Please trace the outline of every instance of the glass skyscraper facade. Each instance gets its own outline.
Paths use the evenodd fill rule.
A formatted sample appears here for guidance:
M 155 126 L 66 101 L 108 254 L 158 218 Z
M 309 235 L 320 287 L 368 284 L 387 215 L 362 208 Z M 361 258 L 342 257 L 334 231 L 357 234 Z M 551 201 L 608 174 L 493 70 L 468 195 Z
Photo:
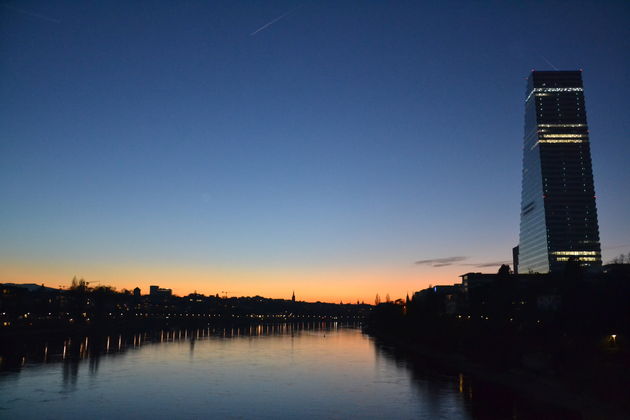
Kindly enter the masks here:
M 567 261 L 574 259 L 584 266 L 596 269 L 602 265 L 589 139 L 581 71 L 532 71 L 528 79 L 526 92 L 520 230 L 518 253 L 518 273 L 538 272 L 542 273 L 563 271 Z

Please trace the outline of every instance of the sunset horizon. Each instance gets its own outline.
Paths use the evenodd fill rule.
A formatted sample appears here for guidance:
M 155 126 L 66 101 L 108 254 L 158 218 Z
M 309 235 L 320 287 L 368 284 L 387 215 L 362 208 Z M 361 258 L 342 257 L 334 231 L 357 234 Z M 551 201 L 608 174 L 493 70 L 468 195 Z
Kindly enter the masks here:
M 630 117 L 630 1 L 543 2 L 255 0 L 203 1 L 4 0 L 0 7 L 0 416 L 18 419 L 393 419 L 511 420 L 628 418 L 630 378 Z
M 388 294 L 392 300 L 402 299 L 418 290 L 437 284 L 452 284 L 460 282 L 459 275 L 473 271 L 495 272 L 500 267 L 484 268 L 461 266 L 422 269 L 412 265 L 405 270 L 373 270 L 365 273 L 345 267 L 307 270 L 303 271 L 283 269 L 272 270 L 266 275 L 260 271 L 194 267 L 183 267 L 168 270 L 164 269 L 116 265 L 111 267 L 98 267 L 65 274 L 65 269 L 52 264 L 37 269 L 25 264 L 14 268 L 3 264 L 4 283 L 21 283 L 42 284 L 47 287 L 58 288 L 69 288 L 73 278 L 84 279 L 92 287 L 111 286 L 119 291 L 140 288 L 145 295 L 152 284 L 171 289 L 175 295 L 184 296 L 194 292 L 206 295 L 223 295 L 226 290 L 229 297 L 256 296 L 278 299 L 290 299 L 294 290 L 299 301 L 338 303 L 355 303 L 359 301 L 373 305 L 377 293 L 383 301 Z M 233 291 L 229 285 L 238 283 L 244 286 Z M 423 270 L 426 274 L 426 281 L 419 280 L 419 275 Z M 396 287 L 382 286 L 393 283 L 391 279 L 398 279 Z M 339 284 L 347 285 L 345 293 Z
M 600 40 L 579 32 L 549 24 L 532 33 L 526 22 L 539 19 L 537 7 L 459 5 L 455 15 L 445 5 L 367 5 L 277 2 L 256 5 L 222 4 L 160 5 L 149 12 L 138 3 L 112 9 L 105 4 L 81 7 L 33 2 L 38 13 L 8 5 L 2 9 L 5 37 L 2 87 L 6 101 L 0 119 L 4 128 L 0 170 L 0 188 L 6 204 L 0 211 L 0 282 L 27 282 L 68 285 L 74 275 L 122 289 L 161 284 L 179 294 L 233 290 L 240 294 L 285 298 L 293 289 L 305 300 L 373 302 L 377 293 L 402 298 L 432 284 L 454 284 L 468 271 L 496 272 L 501 264 L 512 264 L 512 249 L 519 239 L 524 90 L 530 69 L 582 69 L 586 86 L 600 231 L 604 262 L 630 250 L 630 229 L 624 215 L 630 207 L 623 151 L 627 149 L 622 110 L 626 104 L 622 53 L 601 56 Z M 504 15 L 495 25 L 469 25 L 469 15 L 490 22 L 489 12 Z M 429 16 L 449 15 L 449 25 L 439 26 Z M 613 27 L 607 37 L 613 49 L 621 27 Z M 572 11 L 575 20 L 586 19 L 588 7 Z M 555 46 L 580 44 L 582 52 Z M 554 7 L 546 19 L 564 12 Z M 448 263 L 417 263 L 437 259 Z M 517 22 L 518 31 L 505 22 Z

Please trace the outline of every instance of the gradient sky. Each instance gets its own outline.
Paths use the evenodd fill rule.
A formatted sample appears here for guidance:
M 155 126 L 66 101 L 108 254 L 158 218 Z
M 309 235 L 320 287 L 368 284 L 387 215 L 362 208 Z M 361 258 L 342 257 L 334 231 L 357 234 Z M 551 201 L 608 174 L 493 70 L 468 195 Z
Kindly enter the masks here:
M 583 69 L 604 261 L 630 250 L 630 117 L 630 2 L 398 2 L 280 1 L 222 2 L 4 1 L 0 11 L 0 282 L 33 282 L 67 286 L 74 275 L 122 289 L 158 284 L 182 295 L 193 291 L 289 298 L 293 289 L 300 300 L 373 302 L 376 293 L 400 297 L 433 284 L 453 284 L 465 271 L 496 271 L 501 261 L 511 261 L 511 249 L 518 241 L 525 79 L 531 69 Z M 418 260 L 467 257 L 447 264 L 413 264 Z

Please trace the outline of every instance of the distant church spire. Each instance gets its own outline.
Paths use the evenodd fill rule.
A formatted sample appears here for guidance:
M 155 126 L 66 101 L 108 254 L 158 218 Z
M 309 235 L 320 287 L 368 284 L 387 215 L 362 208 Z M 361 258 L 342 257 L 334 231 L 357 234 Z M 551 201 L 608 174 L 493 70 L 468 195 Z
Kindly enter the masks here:
M 295 302 L 296 297 L 295 299 L 295 293 L 293 290 L 292 297 L 292 302 Z

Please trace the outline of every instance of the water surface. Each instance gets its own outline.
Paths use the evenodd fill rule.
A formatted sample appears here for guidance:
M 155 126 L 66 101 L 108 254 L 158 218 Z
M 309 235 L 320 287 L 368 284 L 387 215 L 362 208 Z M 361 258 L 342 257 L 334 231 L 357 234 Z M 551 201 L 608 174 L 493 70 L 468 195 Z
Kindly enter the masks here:
M 536 418 L 541 413 L 553 413 L 544 408 L 530 412 L 532 405 L 509 394 L 500 395 L 493 391 L 478 393 L 473 381 L 455 372 L 444 373 L 427 367 L 413 366 L 377 344 L 358 329 L 329 324 L 314 323 L 298 325 L 284 324 L 227 329 L 215 328 L 192 330 L 159 331 L 141 334 L 66 338 L 27 346 L 3 356 L 0 378 L 0 418 L 154 418 L 415 418 L 425 419 Z

